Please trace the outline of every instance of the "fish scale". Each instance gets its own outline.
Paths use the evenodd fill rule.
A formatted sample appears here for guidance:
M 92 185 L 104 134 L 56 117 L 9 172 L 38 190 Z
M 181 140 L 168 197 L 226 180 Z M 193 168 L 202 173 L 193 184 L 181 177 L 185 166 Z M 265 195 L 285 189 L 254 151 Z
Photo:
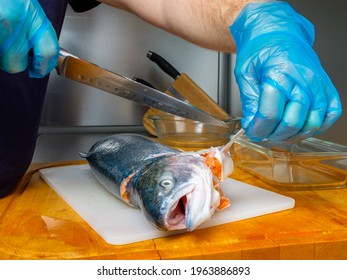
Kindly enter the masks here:
M 95 143 L 86 154 L 81 152 L 81 156 L 86 158 L 96 179 L 110 192 L 122 201 L 141 209 L 148 221 L 158 228 L 164 230 L 177 230 L 182 229 L 193 230 L 204 221 L 209 220 L 220 204 L 220 194 L 214 185 L 212 172 L 207 165 L 204 157 L 194 152 L 184 152 L 159 143 L 148 137 L 137 134 L 116 134 L 102 139 Z
M 132 134 L 117 134 L 104 138 L 93 145 L 87 154 L 81 153 L 81 156 L 86 158 L 95 168 L 93 169 L 94 173 L 101 173 L 95 177 L 105 176 L 111 181 L 119 184 L 130 175 L 136 172 L 138 173 L 142 168 L 156 160 L 159 156 L 163 156 L 165 154 L 173 154 L 178 153 L 181 151 L 161 145 L 140 135 Z M 110 188 L 108 184 L 104 184 L 111 193 L 121 199 L 119 192 L 119 188 L 115 188 L 113 184 Z

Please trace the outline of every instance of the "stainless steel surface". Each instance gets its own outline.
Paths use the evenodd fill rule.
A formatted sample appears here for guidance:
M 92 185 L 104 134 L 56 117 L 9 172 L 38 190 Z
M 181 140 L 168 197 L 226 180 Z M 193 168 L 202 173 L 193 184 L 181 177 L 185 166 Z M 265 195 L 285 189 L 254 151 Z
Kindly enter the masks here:
M 173 82 L 172 78 L 167 75 L 156 65 L 147 58 L 146 53 L 151 50 L 160 54 L 175 65 L 179 70 L 187 74 L 206 92 L 217 102 L 221 104 L 226 93 L 224 84 L 227 80 L 222 74 L 226 68 L 221 58 L 224 54 L 201 48 L 146 23 L 137 17 L 126 12 L 111 8 L 105 5 L 101 5 L 85 13 L 74 13 L 69 7 L 60 38 L 60 45 L 67 49 L 71 52 L 114 72 L 121 73 L 128 77 L 137 77 L 148 81 L 161 91 L 167 90 Z M 96 128 L 100 126 L 113 128 L 137 128 L 142 126 L 142 117 L 148 108 L 135 102 L 108 94 L 100 94 L 100 90 L 62 78 L 54 70 L 51 74 L 42 114 L 41 127 L 48 127 L 52 130 L 66 127 L 78 129 L 84 127 Z
M 228 75 L 224 57 L 229 55 L 201 48 L 146 23 L 137 17 L 121 10 L 114 9 L 102 4 L 90 11 L 82 13 L 75 13 L 69 6 L 59 41 L 61 46 L 82 57 L 115 72 L 122 73 L 129 77 L 139 77 L 153 84 L 159 91 L 166 91 L 174 81 L 156 65 L 148 59 L 146 55 L 149 50 L 159 53 L 183 72 L 188 74 L 193 80 L 219 104 L 225 105 L 224 98 L 227 94 Z M 101 95 L 101 90 L 61 77 L 54 70 L 50 76 L 45 102 L 43 109 L 38 139 L 34 158 L 35 162 L 46 161 L 79 159 L 78 152 L 86 149 L 99 135 L 128 132 L 146 133 L 141 119 L 149 108 L 138 103 L 106 93 Z
M 224 122 L 205 112 L 191 105 L 157 90 L 137 82 L 129 78 L 116 73 L 111 72 L 71 54 L 63 48 L 60 53 L 59 61 L 56 68 L 59 75 L 104 91 L 139 103 L 143 105 L 158 109 L 165 112 L 186 118 L 195 120 L 217 126 L 228 127 Z
M 237 57 L 235 53 L 229 57 L 225 58 L 229 60 L 228 66 L 230 67 L 229 71 L 229 75 L 228 79 L 231 81 L 228 84 L 228 89 L 227 87 L 228 93 L 225 97 L 226 103 L 227 112 L 231 115 L 234 116 L 242 116 L 242 106 L 240 98 L 240 94 L 239 90 L 233 71 L 235 67 Z

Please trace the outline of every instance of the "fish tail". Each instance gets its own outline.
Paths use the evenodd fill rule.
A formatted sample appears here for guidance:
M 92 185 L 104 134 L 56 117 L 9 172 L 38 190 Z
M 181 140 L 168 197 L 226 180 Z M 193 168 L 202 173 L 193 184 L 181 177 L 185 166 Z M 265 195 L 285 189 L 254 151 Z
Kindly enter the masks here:
M 79 154 L 82 158 L 86 158 L 87 157 L 87 153 L 83 152 L 79 152 Z

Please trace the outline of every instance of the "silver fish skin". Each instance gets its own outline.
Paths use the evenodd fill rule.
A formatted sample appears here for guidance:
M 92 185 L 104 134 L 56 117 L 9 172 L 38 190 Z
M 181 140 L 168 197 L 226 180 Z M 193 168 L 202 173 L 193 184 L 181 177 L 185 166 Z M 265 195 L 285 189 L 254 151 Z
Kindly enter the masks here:
M 149 222 L 159 229 L 168 231 L 185 229 L 191 231 L 210 218 L 218 207 L 220 202 L 220 193 L 214 188 L 213 174 L 205 162 L 205 158 L 195 152 L 184 152 L 161 144 L 148 137 L 137 134 L 126 134 L 122 133 L 110 136 L 102 139 L 95 143 L 86 154 L 80 154 L 86 158 L 95 177 L 107 190 L 121 200 L 134 207 L 140 208 Z

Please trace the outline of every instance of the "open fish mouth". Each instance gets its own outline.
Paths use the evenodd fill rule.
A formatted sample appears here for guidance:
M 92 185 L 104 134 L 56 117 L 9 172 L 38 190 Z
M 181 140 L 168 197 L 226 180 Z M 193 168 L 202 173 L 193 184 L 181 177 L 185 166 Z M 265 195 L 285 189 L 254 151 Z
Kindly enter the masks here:
M 187 216 L 187 207 L 189 199 L 191 195 L 191 191 L 182 196 L 171 206 L 169 211 L 168 212 L 166 219 L 167 226 L 169 230 L 175 230 L 184 229 L 186 228 Z

